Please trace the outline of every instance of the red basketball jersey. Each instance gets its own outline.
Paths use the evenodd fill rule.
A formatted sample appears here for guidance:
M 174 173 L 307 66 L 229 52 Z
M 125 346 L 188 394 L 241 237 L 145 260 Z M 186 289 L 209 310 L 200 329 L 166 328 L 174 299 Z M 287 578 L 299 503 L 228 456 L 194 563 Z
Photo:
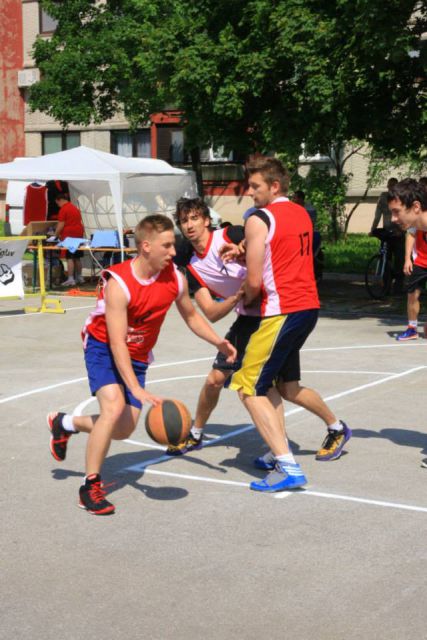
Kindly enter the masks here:
M 268 215 L 270 226 L 266 242 L 266 249 L 263 272 L 263 285 L 261 293 L 261 313 L 263 317 L 319 308 L 319 301 L 314 273 L 312 248 L 313 244 L 313 228 L 311 220 L 306 210 L 301 206 L 282 198 L 279 198 L 262 210 Z
M 108 343 L 107 327 L 105 317 L 105 304 L 104 295 L 106 290 L 108 296 L 108 280 L 111 276 L 117 281 L 125 293 L 128 301 L 127 313 L 128 319 L 128 328 L 126 340 L 131 358 L 143 362 L 151 362 L 153 358 L 151 352 L 157 340 L 163 322 L 167 312 L 173 302 L 183 293 L 183 276 L 172 263 L 150 279 L 145 281 L 136 276 L 134 269 L 135 258 L 114 266 L 102 272 L 104 284 L 97 301 L 95 310 L 89 315 L 82 332 L 84 342 L 89 334 L 101 342 Z
M 27 186 L 24 199 L 24 211 L 23 215 L 24 221 L 24 225 L 28 225 L 31 221 L 42 221 L 46 220 L 48 203 L 47 198 L 47 191 L 46 187 L 37 183 L 32 183 Z
M 414 257 L 414 264 L 423 268 L 427 269 L 427 233 L 418 229 L 415 236 Z

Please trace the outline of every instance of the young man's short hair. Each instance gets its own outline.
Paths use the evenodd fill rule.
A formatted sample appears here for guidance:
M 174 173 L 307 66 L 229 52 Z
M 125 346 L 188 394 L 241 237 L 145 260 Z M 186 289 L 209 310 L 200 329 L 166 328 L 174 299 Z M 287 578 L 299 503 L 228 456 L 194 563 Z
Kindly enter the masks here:
M 174 216 L 177 226 L 180 226 L 180 220 L 181 216 L 188 216 L 189 213 L 193 211 L 199 214 L 204 218 L 211 218 L 209 208 L 206 204 L 200 197 L 192 198 L 186 198 L 182 197 L 177 201 L 175 214 Z
M 140 243 L 154 232 L 161 233 L 165 231 L 169 231 L 175 229 L 171 219 L 161 214 L 155 214 L 144 217 L 135 227 L 135 241 L 137 245 Z
M 248 175 L 250 176 L 256 173 L 260 173 L 267 184 L 271 186 L 273 182 L 278 181 L 280 185 L 282 193 L 287 193 L 289 185 L 289 176 L 287 170 L 284 166 L 281 161 L 276 158 L 270 157 L 260 157 L 253 160 L 246 168 Z
M 388 191 L 387 200 L 389 202 L 395 199 L 399 199 L 406 208 L 412 207 L 413 203 L 416 201 L 420 202 L 421 208 L 423 211 L 427 210 L 427 191 L 423 185 L 418 181 L 410 178 L 406 178 L 398 183 Z

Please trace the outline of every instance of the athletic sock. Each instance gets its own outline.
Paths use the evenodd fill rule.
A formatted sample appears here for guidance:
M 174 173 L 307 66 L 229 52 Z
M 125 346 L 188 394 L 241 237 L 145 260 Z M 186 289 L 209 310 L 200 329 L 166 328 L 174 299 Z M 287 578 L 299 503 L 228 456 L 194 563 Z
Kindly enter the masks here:
M 343 431 L 343 425 L 340 420 L 339 420 L 334 423 L 330 425 L 327 426 L 328 430 L 341 431 Z
M 408 323 L 408 327 L 412 328 L 417 329 L 418 325 L 418 321 L 416 320 L 409 320 Z
M 290 453 L 279 456 L 275 456 L 276 461 L 278 462 L 282 470 L 290 476 L 298 476 L 302 474 L 301 469 L 299 465 L 295 460 L 292 452 L 288 452 Z
M 77 431 L 73 424 L 73 416 L 69 415 L 70 414 L 65 414 L 62 419 L 62 426 L 65 431 L 70 432 L 76 433 Z
M 296 464 L 294 457 L 291 451 L 287 454 L 284 454 L 279 456 L 275 456 L 275 459 L 279 462 L 283 463 Z
M 197 440 L 198 440 L 202 437 L 203 433 L 203 428 L 197 428 L 193 426 L 192 428 L 191 426 L 190 435 L 191 435 Z

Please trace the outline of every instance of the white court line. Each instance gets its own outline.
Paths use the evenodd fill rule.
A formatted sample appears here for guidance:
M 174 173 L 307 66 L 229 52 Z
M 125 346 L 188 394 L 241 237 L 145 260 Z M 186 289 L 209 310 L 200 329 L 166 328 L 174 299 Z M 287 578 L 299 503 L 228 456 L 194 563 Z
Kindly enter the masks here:
M 140 472 L 145 470 L 149 466 L 160 463 L 160 462 L 169 461 L 177 457 L 166 455 L 161 455 L 159 457 L 127 467 L 123 467 L 122 471 L 131 471 Z M 228 439 L 246 432 L 254 429 L 255 428 L 253 424 L 249 424 L 237 429 L 229 432 L 212 440 L 210 440 L 203 444 L 203 448 L 210 446 L 219 442 L 223 440 Z
M 393 508 L 414 511 L 427 513 L 427 507 L 420 507 L 398 503 L 360 498 L 344 495 L 326 493 L 307 490 L 297 492 L 300 495 L 312 496 L 336 500 L 340 500 L 385 507 L 388 508 Z M 287 497 L 282 493 L 278 493 L 273 496 L 277 499 L 281 499 Z
M 362 371 L 352 370 L 311 370 L 303 369 L 300 373 L 321 373 L 340 374 L 367 375 L 392 375 L 397 372 L 385 371 L 368 371 L 360 370 Z
M 211 483 L 218 484 L 237 486 L 248 488 L 250 484 L 243 482 L 232 481 L 228 480 L 214 479 L 201 476 L 196 476 L 185 474 L 179 474 L 148 469 L 144 471 L 149 474 L 153 474 L 158 475 L 183 479 L 194 480 Z
M 124 439 L 123 442 L 137 446 L 150 448 L 159 450 L 164 451 L 168 448 L 167 447 L 162 445 L 149 443 L 142 442 L 131 439 Z
M 277 499 L 285 499 L 293 495 L 305 495 L 328 499 L 345 501 L 384 507 L 418 512 L 427 513 L 427 507 L 420 507 L 406 504 L 360 498 L 344 495 L 326 493 L 307 490 L 302 490 L 298 491 L 285 491 L 278 493 L 269 494 Z M 249 488 L 249 483 L 209 478 L 201 476 L 196 476 L 185 474 L 172 473 L 149 469 L 145 469 L 145 473 L 190 480 L 210 483 L 244 487 Z
M 405 343 L 394 341 L 397 342 L 392 344 L 388 343 L 384 344 L 360 345 L 342 346 L 334 347 L 330 347 L 308 348 L 302 349 L 301 352 L 318 352 L 329 351 L 352 350 L 366 349 L 387 348 L 398 348 L 398 349 L 414 347 L 427 347 L 427 341 L 415 344 L 412 342 L 403 342 Z
M 0 404 L 6 403 L 18 399 L 58 388 L 87 380 L 87 376 L 78 378 L 59 383 L 57 383 L 4 398 L 0 400 Z M 357 374 L 388 375 L 388 372 L 360 371 L 330 370 L 303 370 L 302 373 L 338 373 Z M 181 376 L 155 380 L 147 380 L 146 385 L 151 384 L 178 380 L 204 378 L 207 373 L 190 376 Z M 210 360 L 210 357 L 188 360 L 167 363 L 150 365 L 150 369 L 174 366 L 180 364 L 184 364 Z M 386 379 L 387 380 L 397 376 L 406 375 L 405 371 L 403 374 L 394 374 L 390 373 L 391 377 Z M 421 366 L 411 371 L 426 368 L 425 366 Z M 381 381 L 375 381 L 373 385 L 381 383 Z
M 4 398 L 0 400 L 0 404 L 8 402 L 35 394 L 41 393 L 72 384 L 88 380 L 86 375 L 84 377 L 73 379 L 67 381 L 38 388 L 25 392 Z M 182 379 L 199 378 L 204 378 L 208 374 L 202 374 L 191 376 L 185 376 L 175 377 L 157 380 L 147 380 L 146 385 L 159 382 L 174 381 Z M 202 358 L 200 359 L 195 359 L 155 365 L 150 365 L 150 369 L 172 366 L 179 364 L 192 363 L 206 360 L 210 360 L 213 358 Z
M 392 375 L 377 381 L 351 388 L 343 392 L 329 396 L 323 399 L 326 402 L 343 397 L 371 387 L 376 386 L 401 377 L 409 375 L 419 370 L 426 369 L 425 365 L 419 367 L 413 368 L 401 373 Z M 125 467 L 124 470 L 131 471 L 143 471 L 148 465 L 157 464 L 164 461 L 173 459 L 173 456 L 164 455 L 152 460 L 133 465 L 129 467 Z M 215 439 L 204 444 L 204 448 L 220 441 L 225 440 L 255 428 L 254 425 L 248 425 L 238 430 L 229 432 Z M 303 407 L 299 407 L 285 412 L 285 417 L 304 411 Z

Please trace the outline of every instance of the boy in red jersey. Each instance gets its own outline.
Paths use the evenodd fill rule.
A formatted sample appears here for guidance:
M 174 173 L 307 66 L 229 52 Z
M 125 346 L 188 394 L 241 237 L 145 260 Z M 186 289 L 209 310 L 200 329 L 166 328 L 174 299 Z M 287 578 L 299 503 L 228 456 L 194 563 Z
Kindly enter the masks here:
M 405 254 L 404 273 L 407 277 L 407 289 L 408 293 L 407 300 L 408 324 L 407 329 L 398 335 L 396 339 L 399 341 L 404 341 L 413 340 L 418 338 L 418 317 L 420 310 L 420 296 L 427 280 L 427 232 L 410 228 L 406 235 Z
M 75 417 L 59 413 L 48 414 L 48 422 L 51 433 L 51 453 L 56 460 L 65 460 L 67 441 L 72 433 L 82 431 L 89 434 L 86 455 L 86 479 L 80 490 L 80 506 L 95 515 L 113 514 L 115 507 L 105 498 L 100 475 L 100 471 L 112 439 L 127 439 L 135 429 L 143 403 L 148 402 L 156 406 L 162 398 L 145 391 L 145 376 L 160 329 L 169 308 L 174 301 L 181 315 L 188 326 L 194 333 L 219 349 L 230 362 L 235 359 L 236 351 L 227 340 L 220 338 L 192 305 L 185 280 L 172 262 L 175 252 L 175 239 L 172 221 L 161 215 L 153 215 L 143 219 L 135 228 L 135 238 L 138 248 L 138 256 L 103 271 L 104 285 L 94 310 L 87 319 L 83 332 L 86 365 L 92 394 L 97 396 L 100 407 L 100 415 Z
M 255 206 L 259 208 L 248 217 L 245 228 L 247 278 L 244 284 L 243 303 L 249 307 L 257 307 L 259 315 L 245 346 L 241 367 L 232 375 L 230 387 L 236 390 L 271 452 L 262 458 L 256 459 L 256 466 L 271 471 L 264 480 L 250 484 L 252 490 L 271 492 L 300 487 L 306 483 L 306 479 L 290 451 L 284 429 L 283 413 L 275 408 L 266 394 L 274 383 L 282 396 L 306 407 L 326 406 L 315 391 L 301 387 L 298 382 L 300 375 L 299 351 L 316 324 L 319 305 L 311 252 L 313 228 L 308 213 L 301 207 L 289 201 L 285 196 L 287 189 L 287 176 L 283 165 L 275 158 L 261 158 L 248 168 L 249 178 L 249 194 L 253 197 Z M 343 422 L 335 419 L 328 427 L 328 434 L 316 458 L 320 460 L 338 459 L 345 443 L 351 436 L 351 431 Z
M 61 241 L 68 237 L 73 238 L 84 238 L 84 228 L 80 210 L 72 203 L 68 200 L 68 194 L 59 193 L 55 199 L 56 204 L 59 208 L 58 221 L 55 233 Z M 78 250 L 74 252 L 67 250 L 66 255 L 68 278 L 61 284 L 64 286 L 73 286 L 83 282 L 81 258 L 83 257 L 83 252 Z

